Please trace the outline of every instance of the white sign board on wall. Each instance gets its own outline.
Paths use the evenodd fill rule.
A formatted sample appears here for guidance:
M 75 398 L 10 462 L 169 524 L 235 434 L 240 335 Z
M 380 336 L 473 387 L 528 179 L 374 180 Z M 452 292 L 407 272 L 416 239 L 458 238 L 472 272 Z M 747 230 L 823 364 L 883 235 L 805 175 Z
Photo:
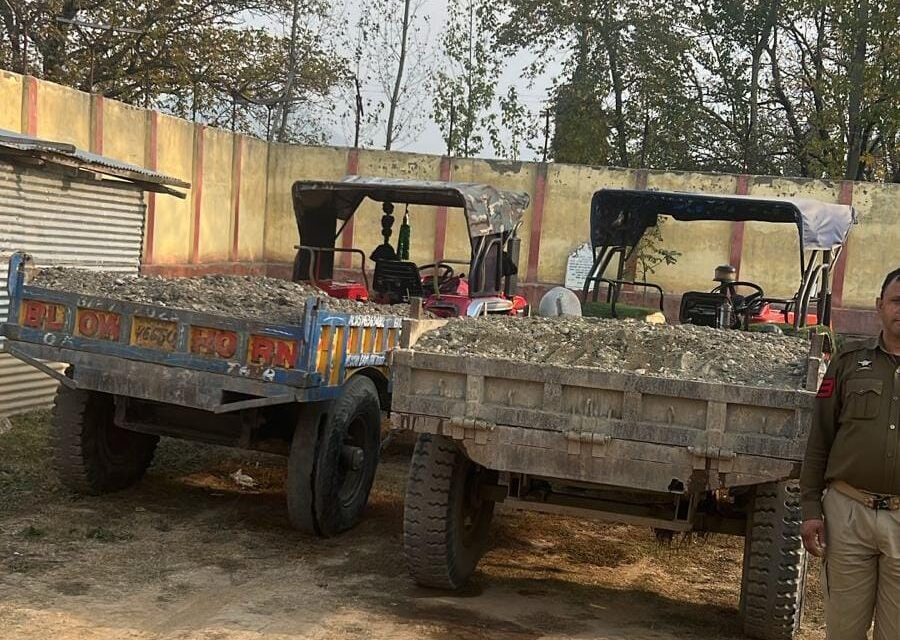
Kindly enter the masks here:
M 590 242 L 585 242 L 569 255 L 567 261 L 565 281 L 565 287 L 574 290 L 582 290 L 584 285 L 585 280 L 588 276 L 593 265 L 594 258 Z

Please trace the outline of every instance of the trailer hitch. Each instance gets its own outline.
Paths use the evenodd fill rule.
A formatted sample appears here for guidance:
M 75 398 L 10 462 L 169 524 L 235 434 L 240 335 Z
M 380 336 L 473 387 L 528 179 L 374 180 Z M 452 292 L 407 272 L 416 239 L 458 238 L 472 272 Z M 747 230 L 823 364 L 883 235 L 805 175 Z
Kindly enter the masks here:
M 14 357 L 31 366 L 52 377 L 68 388 L 73 390 L 78 388 L 77 383 L 72 379 L 40 361 L 26 354 L 14 346 L 7 345 L 5 351 Z

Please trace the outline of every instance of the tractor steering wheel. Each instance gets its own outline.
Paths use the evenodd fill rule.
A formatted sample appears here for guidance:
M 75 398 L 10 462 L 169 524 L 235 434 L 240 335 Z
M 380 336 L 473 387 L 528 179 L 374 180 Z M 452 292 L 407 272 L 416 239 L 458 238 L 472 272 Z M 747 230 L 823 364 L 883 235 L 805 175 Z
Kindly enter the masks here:
M 735 313 L 755 313 L 765 297 L 765 293 L 761 287 L 755 283 L 744 281 L 737 281 L 732 283 L 724 284 L 717 288 L 717 292 L 724 293 L 725 288 L 728 287 L 733 291 L 738 287 L 745 287 L 753 290 L 753 292 L 745 296 L 741 296 L 740 304 L 735 304 Z
M 439 271 L 438 276 L 438 286 L 439 286 L 448 282 L 454 277 L 455 273 L 452 266 L 443 262 L 439 262 L 420 266 L 418 269 L 423 280 L 432 276 L 432 273 L 421 273 L 427 270 L 433 269 L 437 267 Z

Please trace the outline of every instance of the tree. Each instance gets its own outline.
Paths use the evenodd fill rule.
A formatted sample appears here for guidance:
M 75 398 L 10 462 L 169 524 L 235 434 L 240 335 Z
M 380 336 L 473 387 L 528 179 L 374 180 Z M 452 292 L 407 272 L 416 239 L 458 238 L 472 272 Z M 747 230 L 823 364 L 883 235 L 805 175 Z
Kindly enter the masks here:
M 498 101 L 500 116 L 499 127 L 493 123 L 489 128 L 490 140 L 494 153 L 500 157 L 515 161 L 519 160 L 522 147 L 526 147 L 532 151 L 537 151 L 533 143 L 536 136 L 538 125 L 536 115 L 522 103 L 515 85 L 509 85 L 505 95 L 499 96 Z
M 18 71 L 25 69 L 46 79 L 134 104 L 163 108 L 177 115 L 217 125 L 229 125 L 257 134 L 275 132 L 278 139 L 321 139 L 325 129 L 307 112 L 331 101 L 332 90 L 346 80 L 346 63 L 325 36 L 334 30 L 329 5 L 323 0 L 149 0 L 140 3 L 100 0 L 43 0 L 32 3 L 0 0 L 0 61 Z M 276 35 L 274 30 L 248 25 L 252 17 L 255 24 L 291 24 L 286 35 Z M 298 106 L 302 104 L 306 117 L 297 117 Z M 111 25 L 114 29 L 88 27 L 84 25 Z
M 430 53 L 429 17 L 425 12 L 425 0 L 369 0 L 361 6 L 360 18 L 357 23 L 357 38 L 354 47 L 358 81 L 367 90 L 371 89 L 386 97 L 373 104 L 370 110 L 373 119 L 383 126 L 384 149 L 389 150 L 413 138 L 420 132 L 423 125 L 423 106 L 428 96 L 422 89 L 431 74 L 432 57 Z M 382 111 L 386 111 L 386 120 L 382 118 Z
M 564 75 L 554 85 L 550 97 L 555 117 L 553 158 L 560 161 L 630 166 L 653 155 L 650 144 L 665 146 L 667 132 L 657 130 L 656 124 L 675 124 L 665 113 L 668 100 L 686 113 L 692 103 L 685 90 L 685 50 L 690 42 L 677 29 L 685 9 L 660 0 L 586 3 L 569 0 L 501 0 L 501 12 L 505 17 L 499 26 L 497 39 L 507 52 L 527 50 L 546 59 L 553 56 L 562 61 Z M 678 126 L 673 131 L 684 131 L 686 127 Z
M 489 111 L 494 102 L 496 85 L 500 72 L 500 60 L 495 51 L 491 36 L 496 30 L 497 12 L 495 4 L 487 0 L 453 0 L 449 6 L 448 24 L 442 39 L 446 57 L 443 65 L 434 73 L 432 81 L 434 119 L 442 132 L 450 154 L 469 157 L 482 151 L 487 136 L 496 124 Z

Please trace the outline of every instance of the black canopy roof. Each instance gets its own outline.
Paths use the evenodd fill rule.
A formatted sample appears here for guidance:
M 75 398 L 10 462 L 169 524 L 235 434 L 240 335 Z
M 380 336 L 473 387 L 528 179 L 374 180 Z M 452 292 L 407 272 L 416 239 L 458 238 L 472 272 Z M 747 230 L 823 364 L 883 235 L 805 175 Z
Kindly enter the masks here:
M 850 206 L 822 202 L 817 200 L 750 196 L 717 195 L 700 193 L 603 189 L 594 193 L 591 206 L 591 238 L 593 246 L 632 246 L 638 242 L 648 228 L 657 224 L 658 216 L 665 215 L 681 221 L 719 220 L 726 221 L 755 221 L 793 224 L 798 228 L 802 249 L 807 250 L 831 250 L 843 245 L 856 218 L 855 210 Z

